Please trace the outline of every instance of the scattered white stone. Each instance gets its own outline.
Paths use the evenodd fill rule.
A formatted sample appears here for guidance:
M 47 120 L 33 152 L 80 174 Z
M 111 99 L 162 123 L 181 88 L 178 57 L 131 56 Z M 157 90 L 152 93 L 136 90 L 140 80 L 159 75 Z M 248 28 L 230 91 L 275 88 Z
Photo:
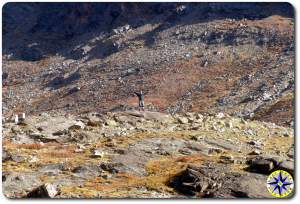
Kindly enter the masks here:
M 254 135 L 255 134 L 253 130 L 252 129 L 248 129 L 243 132 L 247 135 Z
M 258 150 L 254 150 L 247 155 L 260 155 L 262 153 Z
M 54 198 L 58 193 L 57 188 L 56 190 L 56 186 L 46 183 L 48 184 L 44 184 L 43 187 L 45 191 L 46 191 L 48 196 L 50 197 L 48 198 Z
M 197 120 L 203 120 L 203 117 L 205 117 L 201 114 L 197 114 L 196 117 Z
M 96 150 L 92 150 L 93 157 L 96 157 L 103 158 L 105 154 L 106 153 L 100 150 L 94 149 Z
M 270 93 L 266 93 L 266 91 L 263 95 L 262 100 L 265 101 L 271 100 L 272 98 L 271 99 L 272 95 Z
M 215 124 L 213 124 L 212 127 L 213 130 L 218 131 L 219 131 L 219 130 Z
M 178 117 L 178 122 L 182 124 L 186 124 L 190 121 L 185 117 Z
M 112 120 L 107 120 L 105 124 L 108 126 L 117 126 L 117 125 L 116 121 Z
M 247 124 L 247 121 L 243 119 L 241 119 L 241 123 L 243 124 Z
M 25 120 L 25 113 L 22 113 L 21 119 Z
M 14 120 L 15 124 L 19 124 L 19 120 L 18 115 L 15 115 L 15 119 Z
M 223 118 L 224 118 L 225 114 L 224 116 L 224 113 L 221 112 L 217 114 L 216 113 L 216 117 L 220 119 Z
M 30 155 L 28 162 L 33 163 L 40 161 L 39 160 L 36 156 L 32 156 Z

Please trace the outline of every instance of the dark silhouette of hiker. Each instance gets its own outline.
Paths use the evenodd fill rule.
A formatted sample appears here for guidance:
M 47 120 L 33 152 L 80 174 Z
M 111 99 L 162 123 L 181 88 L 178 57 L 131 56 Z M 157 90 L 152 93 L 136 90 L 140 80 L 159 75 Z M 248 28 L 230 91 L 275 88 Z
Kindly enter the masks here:
M 137 96 L 139 100 L 139 110 L 144 110 L 144 95 L 142 91 L 138 92 L 134 92 Z

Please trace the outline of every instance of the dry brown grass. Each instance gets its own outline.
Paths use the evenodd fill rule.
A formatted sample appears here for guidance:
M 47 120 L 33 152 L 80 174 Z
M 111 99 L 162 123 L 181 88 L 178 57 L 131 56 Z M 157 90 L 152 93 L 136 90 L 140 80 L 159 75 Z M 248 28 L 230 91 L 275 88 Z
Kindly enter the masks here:
M 57 143 L 50 142 L 48 143 L 38 143 L 24 144 L 20 144 L 14 143 L 8 140 L 3 140 L 2 142 L 2 146 L 4 147 L 18 149 L 36 149 L 34 150 L 44 149 L 52 147 L 54 147 L 60 148 L 64 145 Z
M 46 149 L 52 147 L 57 148 L 61 148 L 62 146 L 61 144 L 55 143 L 35 143 L 31 144 L 16 144 L 16 148 L 23 149 L 21 148 L 28 149 L 35 149 L 37 150 L 42 149 Z
M 191 156 L 177 157 L 173 157 L 163 158 L 156 160 L 151 160 L 147 163 L 145 167 L 148 173 L 148 176 L 138 176 L 125 173 L 121 173 L 117 174 L 116 178 L 110 179 L 105 179 L 98 177 L 87 182 L 86 182 L 84 187 L 87 189 L 86 193 L 90 193 L 90 191 L 95 189 L 100 192 L 104 194 L 108 192 L 112 192 L 116 193 L 123 190 L 128 190 L 132 188 L 145 187 L 149 190 L 154 190 L 160 192 L 174 192 L 173 189 L 168 186 L 169 180 L 180 172 L 185 169 L 188 163 L 195 163 L 199 164 L 207 159 L 198 155 L 189 155 Z
M 178 99 L 197 82 L 198 82 L 201 77 L 201 69 L 200 71 L 201 66 L 198 57 L 194 57 L 187 61 L 185 60 L 180 60 L 176 61 L 174 65 L 167 67 L 165 73 L 159 73 L 152 75 L 149 79 L 152 83 L 156 85 L 156 89 L 151 95 L 155 98 L 159 98 L 164 101 L 172 102 Z
M 75 153 L 73 151 L 63 150 L 61 151 L 49 152 L 41 153 L 40 156 L 41 157 L 59 158 L 71 158 L 75 156 Z

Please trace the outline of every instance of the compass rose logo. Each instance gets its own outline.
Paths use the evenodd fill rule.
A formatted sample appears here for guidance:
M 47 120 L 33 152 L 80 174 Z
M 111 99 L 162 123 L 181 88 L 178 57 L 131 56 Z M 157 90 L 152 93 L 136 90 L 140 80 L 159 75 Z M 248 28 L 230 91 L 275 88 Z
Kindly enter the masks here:
M 278 198 L 281 198 L 286 197 L 291 194 L 294 188 L 294 184 L 292 176 L 287 172 L 282 170 L 279 170 L 272 172 L 269 176 L 267 180 L 267 187 L 269 192 L 274 196 Z

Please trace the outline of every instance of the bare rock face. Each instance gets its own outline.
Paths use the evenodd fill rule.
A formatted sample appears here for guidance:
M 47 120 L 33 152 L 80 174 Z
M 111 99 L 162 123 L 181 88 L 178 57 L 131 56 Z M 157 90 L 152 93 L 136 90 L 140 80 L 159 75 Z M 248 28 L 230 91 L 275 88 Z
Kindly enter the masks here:
M 74 172 L 74 175 L 79 177 L 88 179 L 96 177 L 100 175 L 100 170 L 101 170 L 99 166 L 95 165 L 86 165 L 84 166 L 79 166 L 75 167 L 72 171 L 73 174 Z

